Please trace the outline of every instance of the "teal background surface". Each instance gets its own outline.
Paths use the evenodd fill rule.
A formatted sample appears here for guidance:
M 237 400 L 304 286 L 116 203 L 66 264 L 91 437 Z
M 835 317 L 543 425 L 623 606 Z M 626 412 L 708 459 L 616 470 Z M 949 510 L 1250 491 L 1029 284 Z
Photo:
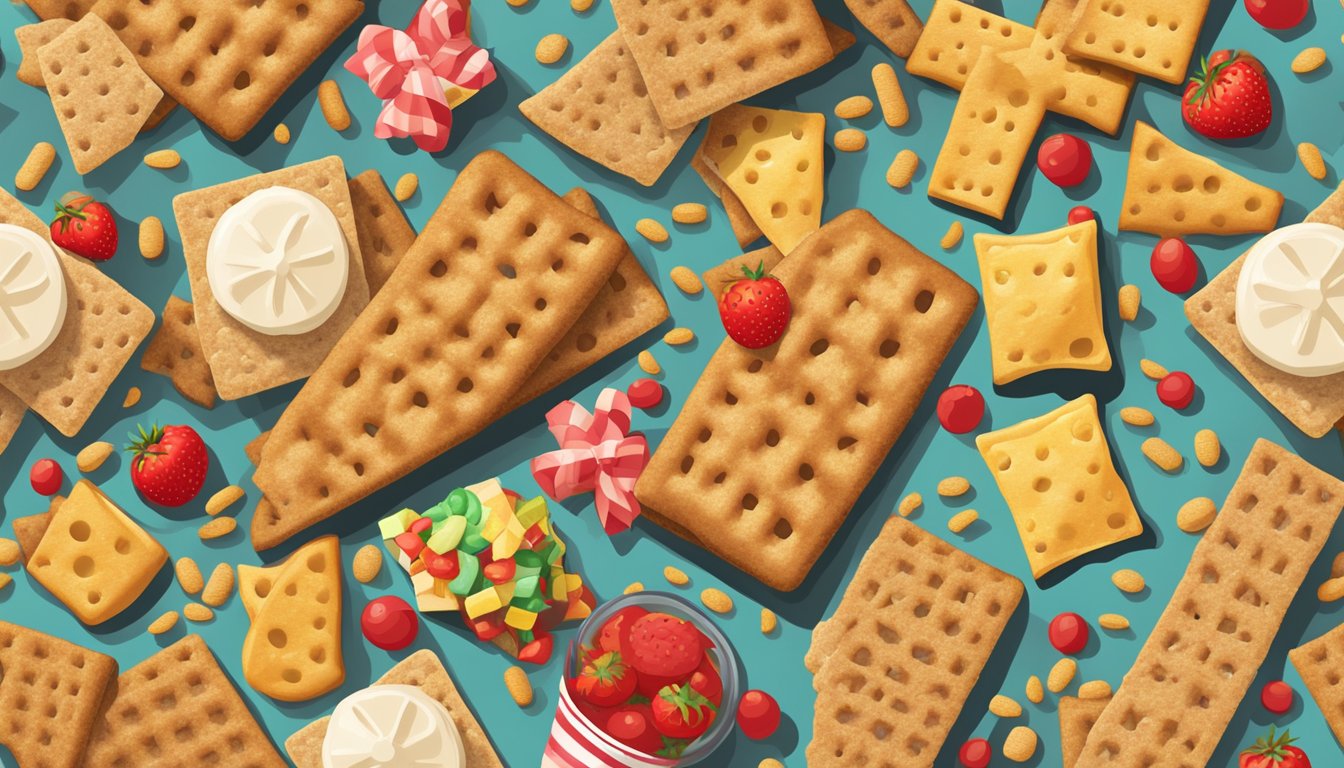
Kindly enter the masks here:
M 751 103 L 820 112 L 827 115 L 825 219 L 856 206 L 869 209 L 886 225 L 979 287 L 971 234 L 988 231 L 1037 232 L 1059 227 L 1074 204 L 1094 207 L 1105 230 L 1100 257 L 1107 329 L 1116 365 L 1107 373 L 1046 373 L 998 390 L 992 386 L 983 309 L 976 312 L 915 417 L 802 588 L 780 595 L 646 521 L 614 539 L 603 535 L 588 497 L 553 505 L 553 514 L 585 578 L 602 598 L 618 595 L 632 580 L 667 590 L 661 568 L 673 563 L 691 575 L 690 599 L 705 587 L 722 587 L 736 599 L 736 611 L 717 620 L 740 652 L 749 684 L 776 695 L 786 715 L 783 727 L 766 743 L 735 737 L 707 764 L 753 766 L 767 756 L 801 767 L 812 729 L 813 690 L 802 660 L 814 623 L 831 613 L 868 543 L 907 491 L 920 491 L 926 503 L 914 521 L 1024 581 L 1028 592 L 937 764 L 952 765 L 962 739 L 985 735 L 998 749 L 1011 726 L 1026 722 L 1042 736 L 1032 766 L 1060 764 L 1054 694 L 1010 723 L 985 713 L 988 698 L 1001 690 L 1020 700 L 1029 674 L 1045 675 L 1058 656 L 1046 641 L 1046 624 L 1059 611 L 1077 611 L 1093 622 L 1094 636 L 1080 658 L 1080 677 L 1119 684 L 1179 579 L 1197 539 L 1176 529 L 1174 512 L 1191 496 L 1223 498 L 1255 438 L 1275 439 L 1335 475 L 1344 475 L 1339 434 L 1309 440 L 1278 415 L 1187 326 L 1179 298 L 1160 289 L 1147 269 L 1152 236 L 1115 231 L 1133 122 L 1147 119 L 1173 140 L 1287 195 L 1281 223 L 1297 222 L 1339 183 L 1344 141 L 1344 8 L 1333 0 L 1316 0 L 1306 23 L 1287 33 L 1270 33 L 1251 21 L 1240 2 L 1214 0 L 1196 55 L 1227 47 L 1250 49 L 1265 62 L 1274 82 L 1276 118 L 1268 132 L 1252 141 L 1218 144 L 1191 134 L 1178 116 L 1179 88 L 1141 79 L 1119 136 L 1111 138 L 1072 120 L 1049 115 L 1037 141 L 1062 130 L 1084 136 L 1095 151 L 1095 170 L 1082 188 L 1061 191 L 1027 167 L 1005 223 L 980 220 L 926 199 L 928 169 L 943 139 L 957 94 L 905 74 L 901 63 L 855 22 L 839 0 L 820 0 L 822 13 L 858 34 L 858 44 L 819 71 L 753 99 Z M 82 187 L 109 201 L 122 220 L 122 248 L 103 268 L 157 312 L 170 294 L 190 298 L 170 202 L 177 193 L 333 154 L 341 155 L 351 175 L 376 167 L 391 184 L 405 171 L 419 174 L 421 189 L 404 207 L 415 226 L 423 225 L 464 165 L 481 149 L 499 148 L 559 193 L 579 184 L 589 189 L 667 296 L 673 318 L 663 327 L 406 478 L 312 531 L 340 533 L 347 564 L 357 547 L 377 540 L 376 519 L 405 505 L 423 510 L 455 487 L 496 475 L 524 494 L 538 493 L 526 462 L 554 445 L 543 423 L 547 408 L 567 396 L 589 407 L 603 385 L 624 386 L 640 375 L 635 352 L 650 346 L 664 367 L 665 404 L 635 421 L 656 445 L 723 334 L 711 297 L 682 295 L 666 276 L 674 264 L 701 270 L 739 253 L 721 208 L 687 164 L 702 125 L 656 187 L 644 188 L 588 162 L 534 129 L 515 109 L 518 102 L 548 84 L 616 27 L 608 0 L 576 15 L 564 0 L 535 0 L 518 10 L 499 0 L 478 0 L 472 16 L 475 38 L 494 52 L 500 79 L 457 111 L 451 147 L 434 156 L 372 136 L 378 103 L 361 82 L 340 67 L 364 23 L 405 26 L 417 4 L 406 0 L 372 1 L 361 19 L 305 74 L 246 140 L 230 145 L 203 128 L 183 109 L 83 181 L 74 173 L 46 95 L 15 80 L 19 56 L 12 29 L 34 19 L 24 6 L 0 8 L 0 177 L 7 185 L 35 140 L 53 141 L 61 157 L 39 189 L 18 196 L 45 218 L 61 193 Z M 1006 506 L 969 437 L 943 432 L 933 413 L 934 395 L 951 382 L 976 385 L 988 398 L 987 430 L 1042 413 L 1083 392 L 1097 393 L 1112 450 L 1147 524 L 1139 543 L 1107 549 L 1060 581 L 1034 583 Z M 164 378 L 141 372 L 137 353 L 80 435 L 68 440 L 30 414 L 0 461 L 0 536 L 11 536 L 11 520 L 46 508 L 28 484 L 27 469 L 39 457 L 54 457 L 75 478 L 74 453 L 103 438 L 122 445 L 136 423 L 188 423 L 205 435 L 214 459 L 201 502 L 176 511 L 147 507 L 130 486 L 126 459 L 119 454 L 91 477 L 176 556 L 192 555 L 207 573 L 215 564 L 273 562 L 293 547 L 257 556 L 245 537 L 257 493 L 242 447 L 276 420 L 298 385 L 204 410 L 184 401 Z M 303 704 L 276 703 L 242 685 L 242 693 L 277 743 L 419 647 L 436 648 L 509 766 L 536 766 L 548 733 L 560 678 L 560 662 L 529 670 L 536 703 L 520 711 L 506 695 L 500 677 L 512 660 L 474 642 L 456 620 L 427 619 L 413 648 L 388 654 L 362 641 L 357 614 L 377 594 L 412 595 L 407 577 L 390 563 L 371 586 L 344 580 L 346 683 L 341 690 Z M 0 593 L 0 617 L 110 653 L 127 669 L 188 631 L 201 633 L 236 682 L 242 682 L 240 651 L 248 620 L 236 597 L 207 625 L 183 624 L 160 640 L 144 632 L 150 620 L 187 602 L 166 568 L 139 602 L 107 626 L 86 629 L 20 569 L 7 569 L 17 583 Z M 1271 723 L 1290 727 L 1318 765 L 1344 764 L 1344 755 L 1286 659 L 1285 651 L 1337 625 L 1340 605 L 1319 605 L 1313 593 L 1344 541 L 1341 527 L 1312 571 L 1244 705 L 1239 709 L 1212 764 L 1235 764 L 1237 750 Z M 871 93 L 870 69 L 881 60 L 895 63 L 913 112 L 909 124 L 893 131 L 874 113 L 854 123 L 869 134 L 866 151 L 833 153 L 828 138 L 843 125 L 830 111 L 845 96 Z M 237 534 L 209 544 L 197 539 L 205 497 L 231 482 L 248 489 Z M 1192 374 L 1200 389 L 1193 406 L 1179 413 L 1162 406 L 1137 364 L 1143 356 Z M 341 83 L 355 123 L 341 135 L 327 127 L 315 102 L 316 83 L 329 76 Z M 164 219 L 170 239 L 165 257 L 148 263 L 135 250 L 135 223 L 149 214 Z M 1193 238 L 1205 275 L 1217 274 L 1252 238 Z M 1180 473 L 1164 476 L 1140 455 L 1140 442 L 1158 433 L 1188 457 Z M 1299 692 L 1292 712 L 1274 718 L 1257 703 L 1260 684 L 1281 677 Z M 908 146 L 923 159 L 912 188 L 897 192 L 883 181 L 891 157 Z M 1192 435 L 1203 426 L 1218 430 L 1228 455 L 1210 471 L 1193 462 Z M 533 58 L 536 41 L 551 31 L 567 34 L 573 46 L 559 66 L 542 66 Z M 1299 141 L 1315 142 L 1334 169 L 1324 183 L 1309 178 L 1295 158 Z M 1121 323 L 1113 296 L 1125 282 L 1140 285 L 1145 302 L 1137 323 Z M 1291 57 L 1309 44 L 1325 48 L 1334 62 L 1303 78 L 1289 71 Z M 686 200 L 706 203 L 712 212 L 706 225 L 672 226 L 669 209 Z M 975 490 L 949 504 L 933 493 L 936 482 L 950 473 L 968 476 Z M 1108 580 L 1118 567 L 1135 568 L 1148 578 L 1144 593 L 1124 596 Z M 652 246 L 633 231 L 645 215 L 667 223 L 671 241 Z M 1157 427 L 1136 430 L 1119 422 L 1125 405 L 1148 407 L 1158 415 Z M 177 148 L 185 163 L 166 173 L 141 164 L 145 152 Z M 952 512 L 976 508 L 982 519 L 959 538 L 944 527 Z M 661 343 L 661 333 L 674 325 L 694 328 L 698 342 L 675 350 Z M 1100 632 L 1094 618 L 1105 611 L 1128 615 L 1132 631 Z M 937 245 L 952 220 L 964 221 L 967 239 L 950 253 Z M 1029 25 L 1037 10 L 1034 0 L 1007 0 L 1006 15 Z M 780 630 L 766 638 L 757 628 L 762 604 L 780 614 Z M 269 138 L 276 122 L 288 124 L 294 140 L 285 147 Z M 121 397 L 132 384 L 145 393 L 139 405 L 122 410 Z M 932 1 L 913 0 L 922 16 Z

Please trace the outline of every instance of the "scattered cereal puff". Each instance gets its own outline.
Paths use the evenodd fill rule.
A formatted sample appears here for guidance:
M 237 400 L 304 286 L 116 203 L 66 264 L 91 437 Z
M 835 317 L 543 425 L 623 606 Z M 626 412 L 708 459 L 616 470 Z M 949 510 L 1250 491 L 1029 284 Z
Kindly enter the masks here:
M 894 188 L 901 189 L 907 187 L 911 182 L 920 162 L 918 156 L 912 149 L 902 149 L 895 157 L 886 174 L 886 182 Z
M 352 573 L 358 582 L 365 584 L 372 582 L 380 573 L 383 563 L 382 549 L 375 545 L 369 544 L 360 548 L 353 559 L 352 568 Z
M 1007 737 L 1002 750 L 1004 757 L 1015 762 L 1021 763 L 1029 761 L 1037 750 L 1038 736 L 1032 729 L 1026 726 L 1015 726 Z
M 131 408 L 140 402 L 142 396 L 142 392 L 138 386 L 131 386 L 124 397 L 122 407 L 125 408 Z
M 245 496 L 242 488 L 236 485 L 229 485 L 213 494 L 206 502 L 205 510 L 208 515 L 215 516 Z
M 542 64 L 549 65 L 557 63 L 567 52 L 569 45 L 569 39 L 562 34 L 552 33 L 541 38 L 536 47 L 535 52 L 536 60 Z
M 1134 426 L 1149 426 L 1155 423 L 1155 416 L 1148 410 L 1141 407 L 1126 407 L 1121 409 L 1120 414 L 1121 420 L 1125 423 Z
M 1140 360 L 1140 368 L 1143 374 L 1149 378 L 1155 380 L 1160 380 L 1166 377 L 1169 372 L 1165 367 L 1151 360 L 1145 358 Z
M 226 563 L 220 563 L 213 571 L 201 594 L 201 601 L 210 607 L 221 607 L 229 598 L 233 592 L 235 584 L 235 575 L 231 566 Z
M 211 621 L 214 617 L 214 611 L 210 608 L 204 605 L 195 602 L 186 604 L 182 612 L 187 620 L 198 623 Z
M 351 124 L 351 117 L 341 90 L 337 82 L 333 80 L 324 80 L 318 87 L 318 100 L 323 116 L 330 127 L 338 132 L 347 130 Z
M 773 758 L 765 758 L 758 764 L 758 768 L 785 768 L 784 764 L 778 760 Z
M 525 708 L 531 705 L 533 701 L 533 689 L 525 671 L 520 666 L 514 665 L 506 669 L 504 673 L 504 683 L 511 697 L 520 708 Z
M 852 120 L 863 117 L 869 114 L 873 107 L 873 101 L 866 96 L 859 95 L 847 98 L 839 102 L 834 109 L 834 114 L 839 118 L 845 120 Z
M 668 565 L 663 570 L 664 578 L 671 584 L 678 586 L 684 586 L 690 582 L 689 576 L 677 567 Z
M 19 560 L 21 556 L 21 549 L 16 541 L 6 538 L 0 538 L 0 566 L 6 567 L 15 565 Z
M 1334 602 L 1344 597 L 1344 577 L 1335 577 L 1325 581 L 1318 587 L 1317 594 L 1319 600 L 1323 602 Z
M 1331 576 L 1336 578 L 1340 577 L 1344 577 L 1344 550 L 1336 555 L 1332 562 L 1331 571 Z
M 705 205 L 698 203 L 681 203 L 673 207 L 672 212 L 672 219 L 675 223 L 691 225 L 704 222 L 708 216 L 708 211 Z
M 1141 447 L 1143 454 L 1155 465 L 1166 472 L 1173 473 L 1179 470 L 1183 464 L 1183 457 L 1170 444 L 1158 437 L 1153 437 L 1145 440 Z
M 289 144 L 291 137 L 290 128 L 284 123 L 278 123 L 273 132 L 273 137 L 276 142 L 283 145 Z
M 165 246 L 165 232 L 161 220 L 155 216 L 148 216 L 140 222 L 138 233 L 138 245 L 142 257 L 148 260 L 153 260 L 158 258 L 163 254 Z
M 1130 628 L 1130 623 L 1128 619 L 1122 615 L 1113 613 L 1107 613 L 1098 616 L 1098 623 L 1102 628 L 1113 631 L 1121 631 Z
M 761 617 L 760 626 L 762 634 L 769 635 L 773 633 L 777 627 L 777 615 L 770 609 L 762 607 L 761 612 Z
M 1126 284 L 1119 289 L 1118 296 L 1119 313 L 1122 320 L 1132 322 L 1138 317 L 1141 301 L 1141 293 L 1138 285 Z
M 856 152 L 861 151 L 867 146 L 867 140 L 866 135 L 863 131 L 853 128 L 845 128 L 840 130 L 835 134 L 834 141 L 835 147 L 838 151 L 849 152 Z
M 576 13 L 584 13 L 591 9 L 594 3 L 594 0 L 571 0 L 571 8 Z
M 1203 530 L 1211 524 L 1216 516 L 1217 510 L 1215 503 L 1210 497 L 1196 497 L 1183 504 L 1177 514 L 1177 525 L 1183 531 L 1189 533 L 1195 533 Z
M 650 350 L 643 350 L 638 354 L 637 359 L 639 367 L 646 373 L 650 375 L 658 375 L 663 371 Z
M 948 229 L 940 241 L 940 247 L 946 251 L 950 251 L 956 248 L 962 240 L 964 235 L 964 231 L 963 226 L 959 220 L 954 220 L 950 224 Z
M 913 492 L 908 494 L 900 500 L 897 511 L 901 517 L 908 517 L 922 505 L 922 495 L 917 492 Z
M 1120 569 L 1113 573 L 1111 579 L 1114 585 L 1123 592 L 1131 594 L 1135 594 L 1143 591 L 1146 585 L 1145 581 L 1142 575 L 1136 571 L 1131 569 Z
M 56 151 L 53 145 L 47 142 L 39 142 L 34 145 L 26 159 L 15 175 L 15 185 L 18 190 L 25 191 L 30 191 L 40 184 L 56 158 Z
M 230 517 L 217 517 L 204 525 L 198 530 L 199 537 L 203 540 L 211 540 L 220 538 L 226 536 L 231 533 L 236 529 L 237 523 L 235 519 Z
M 413 173 L 406 173 L 399 178 L 394 189 L 394 196 L 399 202 L 404 202 L 413 197 L 418 189 L 419 180 L 417 175 Z
M 152 635 L 161 635 L 171 630 L 177 623 L 179 619 L 179 615 L 177 611 L 168 611 L 163 614 L 153 621 L 148 627 L 148 632 Z
M 683 266 L 674 266 L 670 272 L 670 277 L 677 288 L 686 293 L 692 295 L 699 294 L 703 289 L 703 285 L 697 275 L 687 267 Z
M 90 473 L 98 470 L 112 454 L 115 448 L 110 442 L 98 441 L 87 446 L 77 453 L 76 460 L 77 468 L 84 473 Z
M 880 63 L 874 67 L 871 74 L 875 90 L 884 120 L 889 127 L 902 127 L 908 122 L 910 115 L 909 107 L 894 69 L 890 64 Z
M 729 612 L 733 609 L 733 602 L 731 597 L 723 591 L 716 588 L 708 588 L 702 591 L 701 596 L 702 603 L 710 610 L 719 614 L 725 614 Z
M 659 222 L 650 218 L 642 218 L 637 221 L 635 228 L 636 232 L 652 243 L 660 244 L 666 242 L 669 238 L 669 234 L 664 226 Z
M 695 337 L 694 332 L 689 328 L 683 327 L 679 327 L 668 331 L 664 337 L 664 342 L 669 345 L 674 346 L 684 345 L 694 341 Z
M 1054 693 L 1059 693 L 1065 690 L 1072 681 L 1077 672 L 1077 662 L 1072 657 L 1064 657 L 1055 663 L 1048 675 L 1046 683 L 1049 690 Z
M 1313 179 L 1321 180 L 1327 176 L 1327 167 L 1320 150 L 1317 146 L 1309 142 L 1300 142 L 1297 148 L 1299 158 L 1304 168 Z
M 1320 47 L 1308 47 L 1295 56 L 1291 64 L 1291 70 L 1297 74 L 1306 74 L 1314 71 L 1324 65 L 1327 59 L 1326 51 Z
M 196 562 L 191 557 L 181 557 L 175 563 L 175 571 L 178 582 L 183 591 L 188 594 L 197 594 L 201 592 L 204 586 L 204 578 Z
M 623 591 L 624 596 L 637 593 L 644 591 L 645 587 L 643 583 L 638 581 L 636 581 L 629 584 Z
M 531 0 L 506 0 L 507 4 L 513 7 L 517 8 L 525 6 Z
M 1103 680 L 1090 680 L 1081 684 L 1078 690 L 1078 697 L 1082 699 L 1098 699 L 1109 698 L 1112 694 L 1112 689 L 1109 683 Z
M 968 509 L 960 512 L 950 518 L 947 524 L 950 531 L 960 534 L 979 519 L 978 512 L 973 509 Z
M 957 497 L 966 493 L 970 488 L 970 483 L 966 478 L 959 476 L 950 476 L 940 481 L 936 488 L 938 495 L 945 497 Z
M 177 167 L 181 162 L 181 158 L 179 154 L 176 150 L 168 149 L 151 152 L 144 157 L 144 163 L 149 167 L 162 170 L 172 169 Z
M 996 716 L 1002 718 L 1015 718 L 1021 716 L 1023 710 L 1021 705 L 1016 700 L 1004 695 L 1000 694 L 994 696 L 991 700 L 988 707 L 989 711 Z
M 1202 429 L 1195 435 L 1194 448 L 1196 457 L 1199 463 L 1206 468 L 1214 466 L 1222 456 L 1221 443 L 1217 433 L 1210 429 Z

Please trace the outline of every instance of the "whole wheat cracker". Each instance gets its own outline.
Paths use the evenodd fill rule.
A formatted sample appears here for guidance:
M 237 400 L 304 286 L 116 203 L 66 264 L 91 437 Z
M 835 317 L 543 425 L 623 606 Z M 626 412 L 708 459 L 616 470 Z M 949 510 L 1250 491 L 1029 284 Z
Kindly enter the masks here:
M 15 518 L 12 523 L 16 540 L 19 542 L 22 558 L 22 562 L 26 565 L 36 550 L 47 530 L 56 511 L 65 500 L 64 496 L 57 494 L 51 498 L 47 511 L 41 513 Z
M 1344 507 L 1344 483 L 1277 445 L 1263 439 L 1256 441 L 1220 512 L 1196 546 L 1185 573 L 1129 672 L 1087 737 L 1076 768 L 1203 765 L 1210 758 L 1264 659 L 1288 608 Z
M 162 313 L 162 323 L 149 341 L 141 358 L 142 370 L 167 376 L 172 382 L 175 389 L 190 401 L 212 410 L 218 395 L 213 376 L 203 350 L 195 324 L 195 314 L 193 304 L 171 295 Z
M 225 765 L 238 768 L 283 768 L 286 764 L 200 635 L 190 634 L 121 674 L 113 685 L 115 696 L 98 717 L 83 763 L 86 768 L 174 768 L 178 766 Z
M 1072 55 L 1109 64 L 1173 84 L 1182 84 L 1201 28 L 1210 5 L 1210 0 L 1085 0 L 1062 49 Z
M 717 300 L 732 283 L 744 277 L 743 266 L 754 270 L 762 266 L 768 275 L 785 257 L 775 246 L 766 246 L 735 257 L 731 257 L 718 265 L 707 270 L 701 274 L 703 283 Z
M 1106 698 L 1086 699 L 1073 696 L 1061 696 L 1058 703 L 1058 711 L 1061 746 L 1060 756 L 1063 768 L 1074 768 L 1088 734 L 1110 699 Z
M 794 590 L 814 565 L 915 410 L 933 376 L 975 308 L 979 297 L 970 285 L 890 231 L 864 210 L 840 214 L 807 239 L 773 270 L 789 291 L 794 313 L 782 341 L 766 350 L 748 350 L 727 339 L 717 350 L 637 484 L 636 493 L 649 518 L 713 552 L 777 590 Z
M 20 82 L 36 87 L 45 87 L 45 82 L 37 53 L 39 49 L 56 38 L 75 23 L 63 17 L 50 19 L 33 24 L 23 25 L 14 30 L 22 58 L 16 74 Z
M 646 186 L 654 184 L 670 164 L 694 128 L 695 122 L 672 130 L 665 129 L 650 97 L 643 77 L 620 32 L 615 31 L 553 83 L 519 104 L 521 113 L 543 131 L 581 155 L 615 172 L 629 177 Z
M 361 0 L 268 0 L 264 3 L 216 2 L 205 0 L 155 3 L 147 8 L 140 0 L 98 0 L 91 11 L 103 18 L 137 57 L 143 70 L 178 102 L 223 138 L 235 142 L 251 130 L 304 70 L 308 68 L 365 9 Z
M 469 163 L 389 280 L 285 410 L 267 442 L 254 479 L 267 498 L 253 518 L 253 545 L 264 550 L 346 507 L 479 432 L 501 414 L 529 376 L 585 310 L 625 253 L 624 240 L 606 225 L 575 210 L 499 152 L 486 151 Z
M 746 3 L 707 5 L 681 0 L 613 0 L 612 6 L 622 35 L 647 85 L 649 97 L 667 129 L 683 128 L 728 106 L 811 71 L 835 57 L 825 29 L 811 0 L 756 0 Z
M 154 323 L 154 312 L 87 260 L 68 254 L 53 244 L 65 274 L 68 306 L 65 321 L 55 340 L 36 358 L 14 369 L 0 372 L 0 385 L 67 437 L 77 434 Z M 49 227 L 9 193 L 0 188 L 0 221 L 25 228 L 50 241 Z
M 22 0 L 43 20 L 64 19 L 72 21 L 80 20 L 92 7 L 97 0 Z
M 1304 682 L 1310 695 L 1330 727 L 1337 741 L 1344 742 L 1344 687 L 1340 682 L 1344 674 L 1344 665 L 1340 662 L 1344 654 L 1344 623 L 1329 631 L 1289 651 L 1288 657 Z
M 921 35 L 907 61 L 906 70 L 911 74 L 935 81 L 961 91 L 983 50 L 992 50 L 1001 53 L 1028 48 L 1035 34 L 1034 29 L 959 0 L 935 0 Z
M 368 302 L 369 296 L 351 196 L 340 157 L 330 157 L 180 194 L 173 199 L 173 208 L 182 242 L 202 350 L 222 399 L 233 400 L 301 379 L 313 373 Z M 214 228 L 227 209 L 253 192 L 278 186 L 293 188 L 317 197 L 332 212 L 339 224 L 348 248 L 349 270 L 344 297 L 328 319 L 311 331 L 293 335 L 269 335 L 250 328 L 228 314 L 216 301 L 207 274 L 208 247 Z
M 376 169 L 371 169 L 349 179 L 348 184 L 351 205 L 355 222 L 366 281 L 370 298 L 380 290 L 417 236 L 404 212 L 389 190 L 384 179 Z
M 58 638 L 0 620 L 0 706 L 0 745 L 7 747 L 22 768 L 76 768 L 80 765 L 100 708 L 117 673 L 117 662 L 109 657 Z
M 1283 372 L 1263 361 L 1245 346 L 1235 322 L 1236 291 L 1241 269 L 1246 257 L 1244 253 L 1185 301 L 1185 313 L 1191 324 L 1268 402 L 1303 432 L 1312 437 L 1322 437 L 1336 424 L 1344 428 L 1344 373 L 1318 377 L 1303 377 Z M 1306 217 L 1306 221 L 1333 224 L 1344 228 L 1344 184 L 1341 184 L 1331 195 Z
M 743 248 L 763 237 L 763 233 L 736 195 L 710 167 L 704 158 L 703 144 L 693 153 L 690 163 L 692 168 L 714 195 L 720 199 L 731 228 L 739 246 Z
M 833 56 L 837 56 L 854 45 L 857 40 L 854 34 L 847 29 L 822 16 L 821 19 L 828 42 L 831 47 Z
M 908 58 L 922 33 L 923 24 L 919 17 L 905 0 L 845 0 L 846 5 L 857 20 L 894 53 L 901 58 Z
M 807 765 L 817 767 L 871 765 L 890 759 L 909 766 L 931 767 L 1023 594 L 1023 583 L 954 547 L 900 517 L 890 517 L 863 557 L 834 614 L 815 631 L 807 659 L 817 693 L 812 741 L 807 748 Z

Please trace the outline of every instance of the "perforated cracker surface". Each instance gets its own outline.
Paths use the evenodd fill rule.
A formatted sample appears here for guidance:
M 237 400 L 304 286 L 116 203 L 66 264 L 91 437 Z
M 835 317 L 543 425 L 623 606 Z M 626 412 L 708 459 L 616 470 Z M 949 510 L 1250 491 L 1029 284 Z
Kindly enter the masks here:
M 617 30 L 556 81 L 519 105 L 522 114 L 544 131 L 579 154 L 611 170 L 631 178 L 646 186 L 654 183 L 669 165 L 694 128 L 694 122 L 676 129 L 666 130 L 651 99 L 643 77 L 621 34 Z
M 172 644 L 119 676 L 115 685 L 116 696 L 97 721 L 83 764 L 87 768 L 170 768 L 217 765 L 232 768 L 282 768 L 286 765 L 200 636 L 192 634 Z
M 23 0 L 40 18 L 45 20 L 58 19 L 77 20 L 83 17 L 95 4 L 95 0 Z
M 253 544 L 266 549 L 393 481 L 473 435 L 499 415 L 530 374 L 580 316 L 626 252 L 623 239 L 606 225 L 572 208 L 503 155 L 489 150 L 469 163 L 387 283 L 283 413 L 265 447 L 255 478 L 270 503 L 253 518 Z
M 147 345 L 141 359 L 141 369 L 169 377 L 177 391 L 191 401 L 208 409 L 213 408 L 218 395 L 210 368 L 204 354 L 196 327 L 193 304 L 171 295 L 162 313 L 162 323 Z
M 705 161 L 703 143 L 692 156 L 690 163 L 692 168 L 716 197 L 720 198 L 725 213 L 739 246 L 743 248 L 761 238 L 763 234 L 736 194 L 729 188 L 723 182 Z
M 1192 234 L 1230 235 L 1270 231 L 1274 228 L 1283 204 L 1283 195 L 1226 169 L 1209 159 L 1179 146 L 1145 122 L 1136 121 L 1130 152 L 1125 189 L 1119 223 L 1120 229 L 1147 232 L 1164 237 Z
M 1090 732 L 1076 768 L 1160 768 L 1166 766 L 1205 766 L 1261 665 L 1292 600 L 1334 526 L 1344 503 L 1344 483 L 1282 448 L 1263 439 L 1254 445 L 1219 514 L 1196 546 L 1184 576 L 1115 695 Z
M 811 657 L 817 698 L 814 713 L 814 736 L 806 751 L 807 765 L 821 768 L 893 764 L 931 767 L 1023 594 L 1022 582 L 960 551 L 902 518 L 891 517 L 864 556 L 833 617 L 825 622 L 826 633 L 814 633 Z
M 267 0 L 261 3 L 244 0 L 177 0 L 146 3 L 141 0 L 99 0 L 92 12 L 102 17 L 136 56 L 145 72 L 178 102 L 225 139 L 236 140 L 245 135 L 303 71 L 364 11 L 360 0 Z
M 1135 83 L 1135 76 L 1128 71 L 1064 53 L 1062 47 L 1067 29 L 1071 28 L 1073 0 L 1047 0 L 1037 21 L 1036 34 L 1029 48 L 1036 61 L 1029 71 L 1040 82 L 1058 85 L 1047 92 L 1047 109 L 1085 122 L 1109 134 L 1115 134 L 1119 129 Z
M 1288 657 L 1304 682 L 1312 698 L 1338 740 L 1344 741 L 1344 623 L 1322 635 L 1288 652 Z
M 117 664 L 112 658 L 59 639 L 16 625 L 0 621 L 0 734 L 0 743 L 9 749 L 22 768 L 75 768 L 80 765 L 94 722 L 107 690 L 117 673 Z
M 348 185 L 352 209 L 354 215 L 369 296 L 376 295 L 417 237 L 402 209 L 389 190 L 384 179 L 376 169 L 370 169 L 350 179 Z
M 1074 768 L 1088 734 L 1103 710 L 1109 702 L 1109 698 L 1101 699 L 1084 699 L 1073 696 L 1061 696 L 1058 705 L 1058 711 L 1061 742 L 1061 757 L 1063 768 Z
M 1073 55 L 1114 65 L 1120 68 L 1175 84 L 1183 82 L 1202 25 L 1210 5 L 1210 0 L 1084 0 L 1084 6 L 1064 46 L 1064 50 Z
M 1095 219 L 1039 234 L 1013 236 L 982 233 L 974 235 L 990 339 L 994 384 L 1004 384 L 1039 371 L 1059 368 L 1103 371 L 1111 369 L 1112 361 L 1103 326 L 1097 255 L 1097 231 Z
M 921 34 L 923 25 L 919 17 L 905 0 L 845 0 L 846 5 L 858 21 L 894 53 L 903 58 L 909 57 Z
M 744 0 L 730 4 L 708 0 L 613 0 L 612 6 L 621 32 L 646 82 L 651 100 L 668 130 L 687 126 L 728 106 L 815 69 L 833 58 L 834 54 L 812 0 Z
M 775 589 L 792 590 L 802 582 L 909 420 L 933 376 L 979 301 L 974 288 L 885 228 L 866 211 L 854 210 L 837 216 L 773 269 L 790 293 L 794 313 L 783 339 L 774 347 L 753 352 L 727 339 L 717 350 L 637 484 L 636 493 L 651 519 L 698 543 Z
M 44 87 L 45 83 L 37 52 L 42 47 L 53 40 L 69 28 L 74 22 L 64 18 L 53 18 L 39 23 L 20 26 L 14 31 L 19 46 L 22 58 L 17 71 L 17 77 L 21 82 L 36 87 Z
M 1033 29 L 959 0 L 936 0 L 926 22 L 922 33 L 906 64 L 907 72 L 961 90 L 983 50 L 993 50 L 1002 53 L 1025 48 L 1030 45 L 1034 35 Z

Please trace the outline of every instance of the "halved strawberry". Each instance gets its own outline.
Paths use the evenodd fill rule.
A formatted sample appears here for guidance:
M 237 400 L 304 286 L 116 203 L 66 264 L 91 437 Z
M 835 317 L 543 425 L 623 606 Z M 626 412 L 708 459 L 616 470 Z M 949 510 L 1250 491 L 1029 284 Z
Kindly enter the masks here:
M 701 663 L 704 653 L 701 633 L 690 622 L 670 614 L 658 612 L 649 614 L 635 621 L 624 640 L 622 649 L 624 657 L 641 675 L 646 674 L 656 677 L 681 679 L 690 675 Z

